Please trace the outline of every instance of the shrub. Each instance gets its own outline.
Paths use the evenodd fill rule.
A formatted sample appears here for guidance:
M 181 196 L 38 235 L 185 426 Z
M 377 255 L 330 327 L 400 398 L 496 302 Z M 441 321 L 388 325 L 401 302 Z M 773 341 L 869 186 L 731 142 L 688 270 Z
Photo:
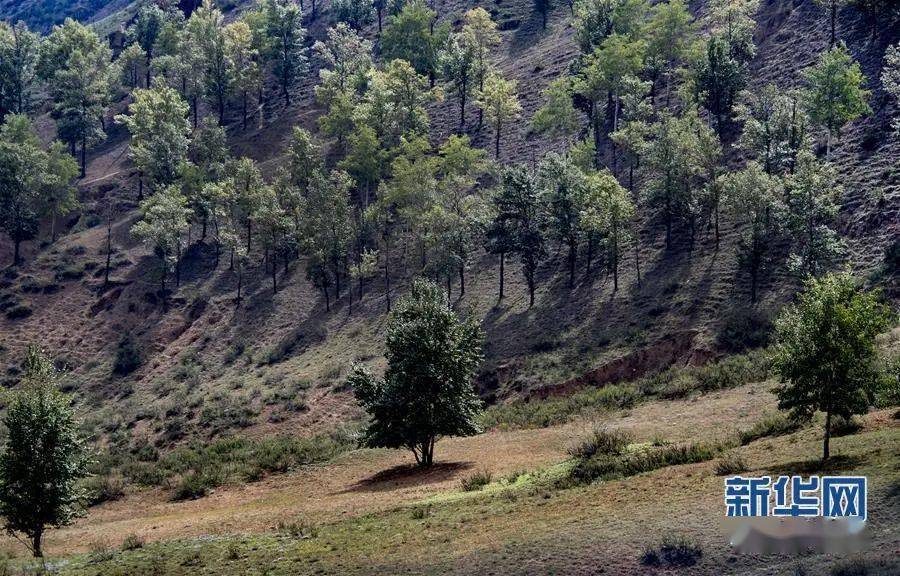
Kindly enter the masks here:
M 429 505 L 422 506 L 417 506 L 413 508 L 411 517 L 415 520 L 421 520 L 427 518 L 430 514 L 431 510 Z
M 740 432 L 739 436 L 740 444 L 745 445 L 756 440 L 766 437 L 774 437 L 793 433 L 801 428 L 801 423 L 781 413 L 773 413 L 756 422 L 750 429 Z
M 198 499 L 207 495 L 211 489 L 217 485 L 213 478 L 209 475 L 196 472 L 192 472 L 181 479 L 173 494 L 172 499 L 175 501 Z
M 121 476 L 113 475 L 100 475 L 89 478 L 85 483 L 85 489 L 87 494 L 88 504 L 91 506 L 120 499 L 124 496 L 124 481 Z
M 693 566 L 702 558 L 702 549 L 700 545 L 683 537 L 665 536 L 658 547 L 649 547 L 640 555 L 640 563 L 646 566 L 673 568 Z
M 468 492 L 481 490 L 492 481 L 492 472 L 485 470 L 479 470 L 466 477 L 461 479 L 460 483 L 462 490 Z
M 135 342 L 130 335 L 126 335 L 120 341 L 117 348 L 113 366 L 113 373 L 120 375 L 127 375 L 139 368 L 142 362 L 142 355 Z
M 136 534 L 128 534 L 123 541 L 121 548 L 124 551 L 128 551 L 140 549 L 144 546 L 144 539 Z
M 862 429 L 863 425 L 860 419 L 854 416 L 848 419 L 838 415 L 832 417 L 831 424 L 831 432 L 833 436 L 843 436 L 853 434 Z
M 19 303 L 13 305 L 6 310 L 6 315 L 8 319 L 13 320 L 23 319 L 28 317 L 34 312 L 28 303 Z
M 598 454 L 610 456 L 617 456 L 623 454 L 631 441 L 630 435 L 626 432 L 619 430 L 611 430 L 600 427 L 595 427 L 588 437 L 569 449 L 569 454 L 578 459 L 584 460 L 592 458 Z
M 277 526 L 277 531 L 298 539 L 307 539 L 316 538 L 318 535 L 318 531 L 315 525 L 304 519 L 300 519 L 292 522 L 279 522 Z
M 734 452 L 730 452 L 722 457 L 716 465 L 715 472 L 717 475 L 722 476 L 737 474 L 744 472 L 748 470 L 746 463 L 742 456 Z
M 759 348 L 768 345 L 772 329 L 772 322 L 770 317 L 761 311 L 751 308 L 742 308 L 734 311 L 725 318 L 718 336 L 718 345 L 725 351 L 735 353 L 754 348 Z
M 109 545 L 108 541 L 102 539 L 93 541 L 89 545 L 89 559 L 91 563 L 102 563 L 112 560 L 116 554 L 115 550 Z
M 597 480 L 604 480 L 631 476 L 669 466 L 701 462 L 710 460 L 723 450 L 723 445 L 715 444 L 693 444 L 689 445 L 667 445 L 660 447 L 647 446 L 637 450 L 628 450 L 614 444 L 603 451 L 598 450 L 589 456 L 591 449 L 584 450 L 582 457 L 578 457 L 570 473 L 570 479 L 578 483 L 588 483 Z

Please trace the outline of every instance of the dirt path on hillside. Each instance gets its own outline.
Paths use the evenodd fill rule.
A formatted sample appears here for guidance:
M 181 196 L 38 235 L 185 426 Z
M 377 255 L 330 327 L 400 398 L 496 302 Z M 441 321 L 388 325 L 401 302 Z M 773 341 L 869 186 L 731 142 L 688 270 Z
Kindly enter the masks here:
M 318 524 L 408 505 L 442 492 L 457 490 L 461 478 L 477 470 L 488 470 L 496 477 L 516 471 L 536 470 L 567 459 L 566 449 L 594 423 L 581 421 L 546 429 L 505 432 L 493 431 L 475 437 L 446 439 L 438 444 L 436 456 L 440 463 L 424 474 L 410 468 L 411 457 L 402 451 L 360 450 L 344 455 L 328 465 L 277 476 L 253 484 L 220 488 L 208 497 L 190 502 L 175 503 L 168 500 L 169 491 L 151 490 L 91 509 L 90 514 L 70 528 L 48 534 L 48 546 L 53 555 L 85 550 L 94 542 L 105 542 L 114 547 L 128 534 L 137 534 L 150 541 L 229 533 L 262 532 L 274 530 L 279 523 L 305 520 Z M 765 383 L 760 383 L 704 396 L 699 399 L 648 403 L 610 417 L 608 424 L 631 430 L 639 441 L 660 437 L 674 442 L 726 433 L 748 426 L 776 404 Z

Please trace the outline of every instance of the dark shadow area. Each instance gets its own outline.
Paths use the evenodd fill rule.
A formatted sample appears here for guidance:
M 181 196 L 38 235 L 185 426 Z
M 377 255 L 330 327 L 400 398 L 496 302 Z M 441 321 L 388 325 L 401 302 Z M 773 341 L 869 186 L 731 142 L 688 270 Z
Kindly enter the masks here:
M 865 462 L 864 458 L 857 456 L 851 456 L 840 455 L 831 457 L 828 461 L 823 461 L 819 459 L 804 461 L 794 461 L 770 468 L 769 471 L 774 475 L 807 475 L 815 473 L 830 473 L 851 471 L 858 468 Z
M 461 472 L 470 469 L 474 466 L 474 462 L 440 462 L 428 468 L 422 468 L 414 464 L 404 464 L 378 472 L 370 477 L 360 480 L 341 493 L 364 492 L 382 492 L 446 481 Z

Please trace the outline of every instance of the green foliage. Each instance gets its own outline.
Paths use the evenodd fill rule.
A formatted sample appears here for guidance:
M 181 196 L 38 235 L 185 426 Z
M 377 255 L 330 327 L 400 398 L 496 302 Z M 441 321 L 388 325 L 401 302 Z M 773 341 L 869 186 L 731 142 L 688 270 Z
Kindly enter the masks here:
M 748 72 L 746 66 L 733 55 L 731 47 L 725 38 L 713 35 L 707 42 L 706 57 L 699 62 L 696 72 L 697 89 L 700 95 L 701 101 L 708 111 L 717 118 L 716 126 L 720 135 L 730 118 L 737 95 L 745 87 Z
M 478 470 L 460 480 L 460 487 L 465 492 L 480 491 L 486 486 L 491 483 L 493 477 L 491 472 L 486 470 Z
M 520 115 L 522 108 L 517 95 L 517 81 L 504 79 L 499 73 L 494 72 L 486 76 L 483 87 L 475 93 L 475 105 L 482 110 L 489 124 L 493 125 L 495 132 L 495 159 L 499 159 L 501 135 L 503 127 L 514 120 Z
M 356 30 L 360 30 L 371 21 L 374 14 L 373 3 L 369 0 L 336 0 L 332 5 L 332 11 L 335 19 L 340 23 L 344 23 L 348 24 Z
M 618 289 L 618 273 L 621 256 L 631 238 L 630 225 L 635 213 L 635 207 L 628 192 L 607 169 L 590 175 L 587 180 L 587 192 L 581 217 L 586 229 L 601 236 L 604 240 L 609 268 L 613 271 L 614 291 Z
M 5 520 L 4 528 L 11 534 L 22 533 L 28 540 L 29 548 L 36 557 L 42 556 L 42 537 L 48 527 L 60 527 L 70 524 L 78 513 L 82 494 L 78 486 L 79 481 L 86 476 L 87 454 L 83 441 L 78 433 L 78 423 L 70 406 L 70 400 L 57 389 L 56 384 L 58 376 L 51 360 L 36 347 L 31 345 L 27 352 L 21 390 L 14 395 L 6 410 L 4 424 L 8 432 L 5 448 L 0 456 L 0 512 Z
M 776 323 L 776 342 L 773 366 L 782 381 L 778 391 L 780 409 L 789 410 L 794 418 L 809 418 L 817 409 L 826 413 L 823 459 L 828 459 L 831 417 L 837 415 L 849 419 L 852 415 L 866 412 L 873 399 L 878 372 L 875 336 L 889 325 L 890 310 L 878 302 L 877 295 L 860 291 L 849 275 L 843 274 L 808 280 L 797 302 L 786 309 Z
M 736 114 L 743 123 L 743 130 L 739 138 L 739 145 L 752 154 L 768 174 L 780 174 L 793 170 L 798 152 L 807 145 L 807 129 L 808 119 L 796 91 L 786 91 L 773 84 L 769 84 L 758 91 L 746 92 L 742 101 L 736 108 Z
M 177 186 L 171 185 L 160 190 L 141 203 L 141 219 L 133 225 L 131 231 L 132 235 L 153 250 L 159 257 L 163 266 L 161 275 L 162 289 L 165 293 L 165 280 L 171 265 L 179 263 L 184 240 L 183 236 L 189 228 L 189 219 L 192 213 L 185 198 Z
M 436 13 L 428 7 L 423 0 L 413 0 L 406 3 L 399 13 L 390 17 L 382 35 L 381 42 L 382 56 L 387 63 L 393 60 L 405 60 L 419 73 L 433 79 L 437 76 L 440 66 L 440 50 L 447 40 L 449 29 L 446 25 L 435 25 Z
M 817 64 L 805 70 L 804 75 L 808 90 L 804 93 L 806 107 L 812 121 L 827 130 L 829 151 L 832 137 L 840 135 L 842 127 L 847 123 L 871 111 L 867 102 L 870 92 L 862 87 L 866 81 L 858 63 L 854 61 L 844 43 L 822 53 Z
M 631 35 L 635 33 L 646 16 L 647 8 L 645 3 L 640 0 L 575 0 L 572 6 L 575 20 L 576 37 L 583 53 L 589 54 L 611 34 Z
M 728 452 L 717 463 L 715 469 L 716 476 L 726 476 L 738 474 L 745 472 L 748 470 L 747 464 L 743 457 L 736 452 Z
M 884 64 L 881 75 L 881 82 L 885 92 L 891 96 L 895 102 L 895 107 L 900 105 L 900 41 L 899 43 L 890 46 L 886 49 Z M 892 125 L 895 131 L 900 131 L 900 117 L 895 112 L 895 118 Z
M 790 434 L 798 430 L 803 426 L 801 422 L 782 413 L 774 413 L 765 416 L 753 424 L 749 429 L 743 430 L 739 433 L 739 440 L 741 445 L 746 445 L 761 438 L 774 437 Z
M 569 145 L 572 138 L 579 126 L 579 118 L 572 101 L 574 90 L 571 78 L 567 77 L 562 77 L 555 80 L 543 91 L 544 105 L 534 113 L 531 124 L 535 132 L 548 135 L 552 138 L 562 138 L 565 145 Z
M 415 282 L 409 295 L 400 301 L 390 317 L 386 345 L 387 369 L 383 380 L 377 380 L 362 368 L 356 367 L 348 380 L 357 398 L 372 418 L 364 434 L 365 443 L 372 447 L 406 448 L 412 451 L 419 465 L 430 466 L 433 462 L 434 444 L 441 436 L 471 436 L 480 430 L 475 419 L 482 406 L 474 390 L 473 379 L 482 359 L 480 329 L 474 320 L 460 320 L 446 305 L 440 289 L 432 283 L 421 280 Z
M 138 347 L 136 342 L 131 335 L 126 335 L 120 341 L 117 346 L 115 358 L 113 364 L 113 373 L 120 375 L 127 375 L 139 368 L 143 361 L 142 355 Z
M 40 37 L 37 33 L 30 31 L 25 23 L 20 21 L 13 25 L 3 20 L 0 24 L 0 118 L 8 112 L 19 114 L 26 114 L 32 108 L 32 95 L 35 85 Z

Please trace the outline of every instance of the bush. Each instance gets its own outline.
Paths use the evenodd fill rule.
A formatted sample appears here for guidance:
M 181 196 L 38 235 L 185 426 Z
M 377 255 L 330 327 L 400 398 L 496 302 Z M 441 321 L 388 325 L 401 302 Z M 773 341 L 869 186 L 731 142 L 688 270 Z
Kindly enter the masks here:
M 742 456 L 734 452 L 730 452 L 722 457 L 716 465 L 715 469 L 715 473 L 720 476 L 739 474 L 748 470 L 746 463 Z
M 212 476 L 196 472 L 192 472 L 181 479 L 172 496 L 173 501 L 178 501 L 198 499 L 207 495 L 211 489 L 217 485 Z
M 839 415 L 832 416 L 831 425 L 831 432 L 833 436 L 843 436 L 853 434 L 864 428 L 860 419 L 854 416 L 849 419 Z
M 6 317 L 11 320 L 23 319 L 28 317 L 34 312 L 28 303 L 19 303 L 13 305 L 6 310 Z
M 631 441 L 630 435 L 626 432 L 619 430 L 610 430 L 600 427 L 595 427 L 587 438 L 569 449 L 569 454 L 574 457 L 581 460 L 587 460 L 599 454 L 609 456 L 618 456 L 623 454 Z
M 801 423 L 781 413 L 775 413 L 766 416 L 762 419 L 756 422 L 750 429 L 740 432 L 739 436 L 740 444 L 745 445 L 756 440 L 766 437 L 774 437 L 793 433 L 801 428 Z
M 648 566 L 672 568 L 694 566 L 702 557 L 702 549 L 699 544 L 682 537 L 665 536 L 658 547 L 649 547 L 641 554 L 640 559 L 641 564 Z
M 279 522 L 277 526 L 277 531 L 298 539 L 307 539 L 316 538 L 318 535 L 318 529 L 311 523 L 304 519 L 291 522 Z
M 668 445 L 660 447 L 648 446 L 638 450 L 628 450 L 613 446 L 605 452 L 597 450 L 592 456 L 578 458 L 570 473 L 570 479 L 578 483 L 588 483 L 598 480 L 606 480 L 627 477 L 669 466 L 701 462 L 710 460 L 723 450 L 723 445 L 691 444 L 693 445 Z M 586 454 L 591 452 L 587 449 Z
M 485 470 L 479 470 L 460 480 L 460 484 L 463 491 L 468 492 L 481 490 L 492 481 L 492 472 Z
M 121 548 L 124 551 L 130 551 L 139 549 L 144 546 L 144 539 L 139 536 L 135 534 L 128 534 L 123 541 Z
M 126 335 L 120 341 L 117 348 L 113 366 L 113 372 L 118 375 L 126 375 L 135 371 L 142 363 L 142 355 L 135 342 L 130 335 Z
M 120 476 L 114 475 L 102 475 L 89 478 L 85 483 L 85 488 L 87 495 L 88 505 L 93 506 L 105 502 L 118 500 L 124 497 L 124 481 Z

